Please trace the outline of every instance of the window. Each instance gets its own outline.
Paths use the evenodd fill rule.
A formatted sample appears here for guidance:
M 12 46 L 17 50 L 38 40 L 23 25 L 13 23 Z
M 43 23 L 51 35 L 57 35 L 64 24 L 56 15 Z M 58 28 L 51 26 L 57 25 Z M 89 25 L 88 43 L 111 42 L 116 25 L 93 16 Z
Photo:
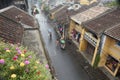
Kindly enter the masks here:
M 113 56 L 108 55 L 105 65 L 113 72 L 116 70 L 118 63 L 118 61 L 112 57 Z
M 116 43 L 118 44 L 116 45 L 120 46 L 120 41 Z

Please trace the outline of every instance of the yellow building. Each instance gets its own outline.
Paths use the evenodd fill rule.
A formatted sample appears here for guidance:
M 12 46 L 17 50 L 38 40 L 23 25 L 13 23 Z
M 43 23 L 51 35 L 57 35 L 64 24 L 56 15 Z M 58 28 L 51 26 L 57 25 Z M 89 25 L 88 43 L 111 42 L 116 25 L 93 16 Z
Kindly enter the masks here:
M 73 40 L 74 42 L 74 44 L 75 42 L 77 46 L 80 50 L 81 51 L 82 48 L 83 48 L 84 50 L 84 47 L 80 48 L 82 47 L 79 46 L 81 46 L 80 42 L 81 43 L 82 38 L 84 34 L 85 29 L 83 29 L 85 28 L 81 26 L 81 22 L 82 23 L 86 21 L 96 17 L 97 16 L 101 14 L 110 8 L 99 6 L 95 6 L 91 8 L 90 8 L 87 10 L 77 14 L 77 15 L 72 16 L 71 19 L 69 31 L 69 38 Z
M 105 39 L 103 35 L 102 37 L 103 32 L 107 29 L 111 28 L 111 27 L 115 26 L 115 25 L 120 23 L 120 17 L 117 16 L 120 16 L 120 12 L 119 9 L 114 9 L 110 11 L 105 13 L 102 15 L 92 20 L 84 22 L 82 25 L 85 27 L 85 31 L 84 35 L 81 39 L 80 49 L 88 59 L 90 61 L 91 65 L 96 66 L 96 65 L 99 61 L 98 59 L 103 48 L 104 43 Z M 102 66 L 102 64 L 99 64 L 99 66 Z M 101 57 L 100 59 L 102 59 Z
M 97 0 L 90 0 L 92 1 L 88 0 L 80 0 L 80 4 L 83 5 L 89 5 L 95 2 L 97 2 Z
M 99 65 L 100 66 L 106 67 L 104 68 L 106 69 L 114 76 L 120 77 L 120 24 L 118 25 L 117 25 L 105 31 L 105 35 L 104 38 L 105 36 L 105 41 L 102 52 L 101 53 L 101 59 Z

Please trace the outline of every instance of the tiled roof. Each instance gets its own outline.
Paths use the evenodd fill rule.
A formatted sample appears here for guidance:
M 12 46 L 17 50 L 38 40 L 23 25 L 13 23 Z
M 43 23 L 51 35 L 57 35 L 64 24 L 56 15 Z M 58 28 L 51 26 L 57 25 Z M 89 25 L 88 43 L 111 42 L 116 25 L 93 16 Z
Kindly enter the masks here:
M 115 26 L 106 30 L 104 33 L 109 36 L 120 41 L 120 24 L 119 24 Z
M 64 14 L 64 16 L 66 12 L 68 7 L 70 6 L 64 6 L 62 9 L 57 12 L 56 11 L 55 18 L 57 18 Z
M 20 24 L 4 16 L 0 14 L 0 38 L 3 38 L 5 41 L 15 43 L 21 43 L 24 29 L 23 28 Z
M 11 7 L 8 7 L 4 9 L 0 10 L 1 13 L 0 14 L 1 14 L 9 18 L 14 20 L 15 21 L 19 20 L 16 18 L 19 16 L 23 17 L 21 19 L 21 23 L 28 25 L 32 27 L 35 27 L 35 22 L 34 24 L 35 19 L 24 11 L 14 6 L 9 6 Z
M 116 25 L 120 23 L 120 9 L 118 8 L 116 9 L 112 9 L 111 11 L 107 12 L 100 16 L 92 20 L 84 22 L 83 25 L 85 27 L 93 32 L 98 35 L 99 35 L 105 31 L 107 29 Z
M 93 3 L 89 5 L 82 5 L 81 8 L 75 11 L 73 10 L 71 10 L 68 12 L 70 16 L 76 15 L 76 14 L 84 11 L 90 8 L 99 4 L 99 0 L 98 1 Z
M 90 4 L 89 6 L 85 5 L 81 6 L 78 10 L 72 10 L 74 9 L 70 10 L 67 10 L 67 7 L 62 9 L 58 12 L 57 13 L 59 14 L 55 14 L 59 17 L 56 17 L 57 21 L 63 23 L 69 23 L 67 19 L 68 19 L 68 15 L 70 19 L 70 16 L 76 15 L 76 14 L 84 11 L 94 6 L 98 5 L 99 2 L 95 2 L 97 3 Z
M 109 8 L 101 6 L 95 6 L 83 12 L 79 13 L 74 16 L 71 17 L 71 19 L 80 24 L 85 21 L 89 20 L 101 14 L 107 10 L 109 9 Z
M 49 11 L 49 13 L 53 13 L 54 12 L 63 6 L 64 5 L 59 5 Z
M 68 6 L 64 6 L 62 9 L 55 14 L 55 20 L 56 18 L 58 22 L 61 23 L 64 21 L 65 23 L 66 21 L 67 15 L 66 11 L 67 13 L 67 10 Z

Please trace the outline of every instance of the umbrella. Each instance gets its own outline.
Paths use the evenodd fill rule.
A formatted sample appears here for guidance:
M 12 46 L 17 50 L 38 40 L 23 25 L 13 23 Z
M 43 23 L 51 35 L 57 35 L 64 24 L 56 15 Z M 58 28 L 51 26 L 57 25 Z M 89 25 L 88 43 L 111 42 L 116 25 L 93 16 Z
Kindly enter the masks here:
M 60 42 L 64 44 L 65 42 L 65 40 L 60 40 Z
M 48 32 L 52 32 L 51 29 L 48 29 Z

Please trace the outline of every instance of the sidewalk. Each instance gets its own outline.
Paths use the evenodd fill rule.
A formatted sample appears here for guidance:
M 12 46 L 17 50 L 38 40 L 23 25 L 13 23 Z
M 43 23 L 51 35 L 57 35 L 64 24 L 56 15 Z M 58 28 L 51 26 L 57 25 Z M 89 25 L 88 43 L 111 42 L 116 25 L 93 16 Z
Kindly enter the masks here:
M 36 29 L 26 30 L 24 31 L 23 44 L 25 46 L 30 50 L 34 52 L 35 52 L 36 55 L 39 60 L 40 58 L 40 62 L 46 64 L 48 64 L 50 69 L 51 77 L 51 79 L 49 80 L 53 80 L 53 78 L 55 78 L 52 71 L 53 69 L 51 66 L 49 56 L 48 57 L 47 52 L 44 46 L 44 44 L 42 40 L 42 36 L 39 29 L 40 25 L 38 23 L 37 19 L 35 19 L 35 25 L 37 28 Z M 31 16 L 31 11 L 32 5 L 31 4 L 31 0 L 29 0 L 28 2 L 29 10 L 28 8 L 28 12 Z
M 90 78 L 90 80 L 111 80 L 98 68 L 93 68 L 86 60 L 80 53 L 77 49 L 76 45 L 74 43 L 68 44 L 70 43 L 66 43 L 66 46 L 70 46 L 65 49 L 68 50 L 70 55 L 74 55 L 72 56 L 76 57 L 77 61 L 78 59 L 78 65 L 79 63 L 82 67 L 88 74 Z

